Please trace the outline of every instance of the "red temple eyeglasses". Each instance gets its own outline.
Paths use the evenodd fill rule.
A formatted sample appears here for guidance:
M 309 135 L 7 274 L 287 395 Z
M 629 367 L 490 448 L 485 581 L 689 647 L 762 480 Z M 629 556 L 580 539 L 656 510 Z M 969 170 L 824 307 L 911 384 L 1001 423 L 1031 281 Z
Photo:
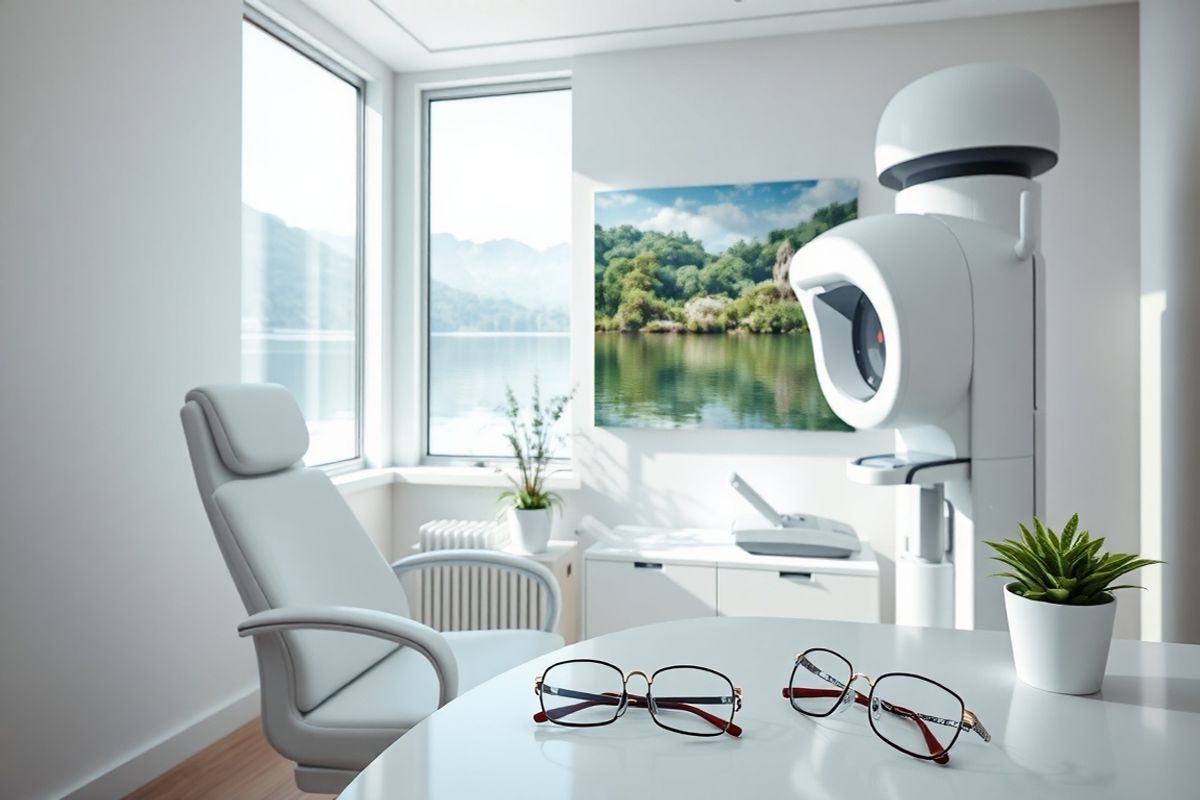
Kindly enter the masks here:
M 548 722 L 569 727 L 594 727 L 610 724 L 622 716 L 629 707 L 648 709 L 655 723 L 668 730 L 690 736 L 711 737 L 724 735 L 740 736 L 743 730 L 733 722 L 733 716 L 741 707 L 742 690 L 733 686 L 729 678 L 713 669 L 691 665 L 675 665 L 662 668 L 649 675 L 641 671 L 625 673 L 611 663 L 590 659 L 574 659 L 550 665 L 534 683 L 534 691 L 540 699 L 541 710 L 532 717 L 538 723 Z M 637 674 L 647 682 L 645 695 L 629 694 L 628 681 Z
M 870 727 L 885 742 L 908 755 L 940 764 L 949 764 L 949 751 L 963 731 L 973 731 L 988 743 L 992 738 L 973 712 L 966 708 L 960 696 L 945 686 L 929 678 L 911 673 L 891 672 L 874 679 L 855 671 L 849 661 L 837 652 L 824 648 L 810 648 L 796 657 L 788 686 L 783 689 L 783 695 L 797 711 L 811 717 L 827 717 L 857 704 L 868 709 Z M 858 691 L 851 684 L 861 679 L 871 687 L 868 695 Z

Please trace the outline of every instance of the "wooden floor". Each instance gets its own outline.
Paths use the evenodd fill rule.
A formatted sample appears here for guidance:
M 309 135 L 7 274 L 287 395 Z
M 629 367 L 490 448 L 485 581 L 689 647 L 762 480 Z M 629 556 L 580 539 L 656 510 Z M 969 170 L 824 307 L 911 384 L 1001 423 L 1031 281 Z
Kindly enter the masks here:
M 126 800 L 198 800 L 202 798 L 245 798 L 251 800 L 317 800 L 329 796 L 303 793 L 295 787 L 292 763 L 275 753 L 262 735 L 260 724 L 257 719 L 235 731 L 128 796 Z

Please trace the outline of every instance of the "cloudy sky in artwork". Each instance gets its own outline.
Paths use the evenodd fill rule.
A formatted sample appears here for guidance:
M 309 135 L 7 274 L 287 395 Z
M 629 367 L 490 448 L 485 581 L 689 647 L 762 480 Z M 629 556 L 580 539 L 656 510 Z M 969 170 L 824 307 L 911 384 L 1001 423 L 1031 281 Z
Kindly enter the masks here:
M 663 232 L 684 232 L 701 241 L 708 252 L 719 253 L 740 239 L 765 241 L 770 230 L 793 227 L 811 217 L 816 210 L 834 201 L 845 202 L 857 197 L 857 182 L 849 179 L 810 180 L 597 192 L 595 196 L 595 223 L 604 227 L 631 224 L 639 229 Z

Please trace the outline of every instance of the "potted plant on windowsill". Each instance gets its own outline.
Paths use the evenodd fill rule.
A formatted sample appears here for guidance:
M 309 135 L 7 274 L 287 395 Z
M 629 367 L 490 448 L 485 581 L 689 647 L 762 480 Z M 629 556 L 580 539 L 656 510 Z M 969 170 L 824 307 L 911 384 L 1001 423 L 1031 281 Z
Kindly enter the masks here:
M 549 469 L 555 444 L 561 443 L 562 437 L 555 429 L 573 395 L 573 391 L 567 394 L 550 398 L 544 406 L 541 401 L 539 381 L 535 375 L 530 412 L 526 419 L 511 387 L 506 385 L 506 402 L 505 413 L 510 427 L 505 436 L 515 459 L 515 470 L 502 471 L 513 487 L 501 493 L 499 500 L 507 504 L 506 510 L 511 535 L 521 549 L 528 553 L 540 553 L 545 551 L 551 536 L 554 509 L 561 505 L 561 497 L 546 489 L 546 480 L 552 474 Z
M 1021 538 L 987 543 L 997 554 L 991 557 L 1012 569 L 997 575 L 1012 579 L 1003 589 L 1016 673 L 1022 681 L 1037 688 L 1064 694 L 1092 694 L 1101 688 L 1114 624 L 1116 599 L 1111 593 L 1117 589 L 1145 587 L 1111 584 L 1123 574 L 1158 562 L 1132 554 L 1100 553 L 1104 538 L 1092 539 L 1087 531 L 1078 532 L 1078 513 L 1067 522 L 1060 536 L 1035 518 L 1033 532 L 1020 524 Z

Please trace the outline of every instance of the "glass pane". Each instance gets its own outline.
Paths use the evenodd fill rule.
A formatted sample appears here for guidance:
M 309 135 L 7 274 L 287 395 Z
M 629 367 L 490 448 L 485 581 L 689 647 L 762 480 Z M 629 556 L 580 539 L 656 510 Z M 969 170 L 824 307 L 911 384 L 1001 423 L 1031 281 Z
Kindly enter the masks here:
M 838 654 L 824 649 L 810 649 L 801 655 L 792 672 L 788 695 L 794 708 L 812 716 L 825 716 L 833 712 L 841 700 L 852 675 L 851 664 Z
M 949 748 L 959 733 L 964 707 L 958 697 L 935 683 L 915 676 L 899 675 L 885 675 L 877 681 L 871 700 L 871 724 L 880 736 L 904 750 L 920 757 L 940 756 Z
M 615 720 L 619 712 L 624 685 L 622 673 L 613 666 L 590 660 L 567 661 L 553 666 L 544 673 L 540 692 L 542 707 L 548 721 L 564 725 L 585 726 L 606 724 Z
M 308 422 L 311 442 L 305 462 L 314 466 L 358 457 L 358 428 L 358 186 L 359 90 L 250 22 L 243 22 L 242 281 L 242 381 L 282 383 L 294 394 Z
M 540 379 L 542 399 L 567 393 L 570 387 L 569 332 L 571 168 L 571 96 L 569 90 L 553 91 L 431 101 L 429 108 L 429 297 L 428 453 L 434 455 L 482 458 L 512 455 L 502 437 L 507 426 L 502 411 L 505 385 L 511 385 L 519 401 L 528 406 L 535 374 Z M 559 422 L 559 432 L 570 431 L 569 413 Z M 555 456 L 569 455 L 566 444 Z

